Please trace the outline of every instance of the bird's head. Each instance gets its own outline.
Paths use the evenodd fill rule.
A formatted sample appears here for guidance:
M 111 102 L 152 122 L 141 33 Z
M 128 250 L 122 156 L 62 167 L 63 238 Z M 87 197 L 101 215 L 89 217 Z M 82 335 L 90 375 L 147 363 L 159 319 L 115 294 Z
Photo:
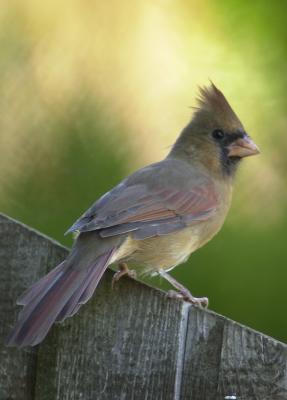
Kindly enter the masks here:
M 242 124 L 237 116 L 234 112 L 221 91 L 212 83 L 208 88 L 204 87 L 200 89 L 200 96 L 198 99 L 198 103 L 191 121 L 184 129 L 177 140 L 170 154 L 178 157 L 182 157 L 192 163 L 202 164 L 211 173 L 218 175 L 233 176 L 237 166 L 242 158 L 260 153 L 259 149 L 246 132 Z

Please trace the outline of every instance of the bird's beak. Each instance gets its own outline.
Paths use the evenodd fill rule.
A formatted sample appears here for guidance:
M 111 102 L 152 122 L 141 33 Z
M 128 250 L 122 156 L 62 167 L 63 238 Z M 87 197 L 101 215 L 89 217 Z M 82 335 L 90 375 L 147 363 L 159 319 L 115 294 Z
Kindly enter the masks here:
M 231 157 L 239 157 L 241 158 L 258 154 L 260 153 L 260 151 L 257 145 L 256 145 L 247 135 L 242 138 L 235 140 L 232 144 L 228 146 L 228 156 Z

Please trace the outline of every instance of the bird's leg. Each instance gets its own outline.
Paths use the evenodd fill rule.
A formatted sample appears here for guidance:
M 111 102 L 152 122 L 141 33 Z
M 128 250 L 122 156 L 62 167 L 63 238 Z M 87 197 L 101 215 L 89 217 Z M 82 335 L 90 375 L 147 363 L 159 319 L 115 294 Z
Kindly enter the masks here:
M 173 298 L 180 298 L 193 304 L 198 305 L 198 306 L 207 308 L 209 302 L 207 297 L 198 298 L 193 296 L 188 289 L 187 289 L 182 285 L 174 278 L 169 274 L 163 270 L 160 270 L 160 275 L 164 277 L 164 278 L 174 287 L 179 291 L 170 290 L 168 293 L 168 297 Z
M 134 270 L 130 270 L 127 265 L 126 263 L 120 263 L 119 265 L 119 269 L 114 275 L 112 279 L 112 288 L 114 288 L 115 283 L 121 278 L 124 276 L 127 276 L 132 278 L 136 278 L 136 271 Z

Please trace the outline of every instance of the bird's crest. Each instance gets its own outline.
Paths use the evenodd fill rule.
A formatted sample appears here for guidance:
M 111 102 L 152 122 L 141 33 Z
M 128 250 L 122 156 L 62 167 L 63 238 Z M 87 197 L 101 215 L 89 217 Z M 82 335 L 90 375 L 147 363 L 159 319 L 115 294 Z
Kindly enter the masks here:
M 239 129 L 243 128 L 242 124 L 237 116 L 226 99 L 222 92 L 211 82 L 210 87 L 199 87 L 199 96 L 197 99 L 197 105 L 195 114 L 198 114 L 204 112 L 210 113 L 214 115 L 214 117 L 225 124 L 225 125 L 231 129 Z

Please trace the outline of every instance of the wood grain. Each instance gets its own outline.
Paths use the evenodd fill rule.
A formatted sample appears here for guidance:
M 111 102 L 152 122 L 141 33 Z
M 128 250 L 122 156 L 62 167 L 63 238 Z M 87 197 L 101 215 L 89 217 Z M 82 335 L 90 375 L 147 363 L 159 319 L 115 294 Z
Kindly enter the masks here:
M 35 231 L 15 221 L 0 214 L 0 268 L 1 272 L 0 289 L 0 319 L 1 317 L 0 333 L 0 399 L 11 400 L 29 400 L 34 398 L 34 391 L 36 367 L 36 349 L 27 348 L 23 349 L 8 348 L 4 346 L 4 341 L 10 330 L 13 326 L 18 312 L 20 308 L 16 306 L 16 300 L 23 291 L 47 271 L 65 257 L 67 250 L 60 246 L 55 242 Z
M 120 281 L 114 290 L 110 289 L 112 273 L 108 270 L 94 298 L 87 306 L 82 308 L 78 316 L 66 322 L 52 331 L 50 336 L 42 347 L 38 357 L 36 399 L 47 400 L 51 399 L 72 400 L 80 398 L 108 400 L 113 399 L 131 400 L 136 399 L 173 399 L 176 374 L 181 318 L 182 302 L 167 301 L 165 295 L 139 283 L 126 279 Z M 47 354 L 49 372 L 47 376 Z
M 187 332 L 184 365 L 181 393 L 181 399 L 204 400 L 215 399 L 221 400 L 225 399 L 250 400 L 287 400 L 287 346 L 271 338 L 212 312 L 207 312 L 190 306 Z
M 13 325 L 18 309 L 15 305 L 16 298 L 32 283 L 62 260 L 68 251 L 56 242 L 5 216 L 0 215 L 0 266 L 1 270 L 0 293 L 1 342 L 0 347 L 0 400 L 163 400 L 260 400 L 287 400 L 287 346 L 273 339 L 212 312 L 199 309 L 184 302 L 167 299 L 164 293 L 129 279 L 122 279 L 112 291 L 111 284 L 112 271 L 107 271 L 92 300 L 74 317 L 53 327 L 45 341 L 34 349 L 24 349 L 6 348 L 3 344 L 4 339 Z

